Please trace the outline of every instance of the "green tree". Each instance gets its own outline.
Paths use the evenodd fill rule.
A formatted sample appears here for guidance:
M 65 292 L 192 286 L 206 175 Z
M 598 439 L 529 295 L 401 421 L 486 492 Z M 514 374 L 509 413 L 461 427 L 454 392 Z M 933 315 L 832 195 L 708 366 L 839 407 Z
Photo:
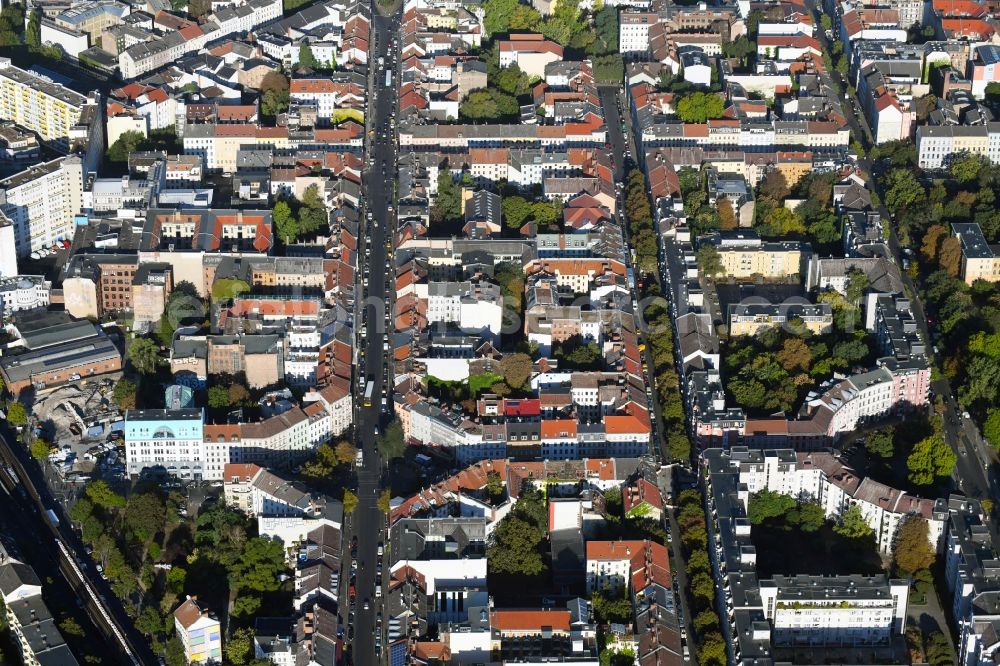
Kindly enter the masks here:
M 746 35 L 741 35 L 736 40 L 724 42 L 722 46 L 723 54 L 728 58 L 734 58 L 739 60 L 744 63 L 750 55 L 756 53 L 757 49 L 756 43 L 750 41 Z
M 272 218 L 274 222 L 278 238 L 282 243 L 289 244 L 294 243 L 298 238 L 300 234 L 300 230 L 299 225 L 292 212 L 290 205 L 285 200 L 278 200 L 275 204 L 272 211 Z
M 712 576 L 706 573 L 698 573 L 691 578 L 691 591 L 696 603 L 697 607 L 702 608 L 709 607 L 714 599 L 716 587 Z
M 491 87 L 490 89 L 473 90 L 460 104 L 459 111 L 461 117 L 472 120 L 487 121 L 497 121 L 516 118 L 519 113 L 519 106 L 516 98 Z
M 168 666 L 187 666 L 187 662 L 183 645 L 177 636 L 173 636 L 166 642 L 164 650 L 164 660 Z
M 700 246 L 696 252 L 696 261 L 699 271 L 705 276 L 710 279 L 720 275 L 724 270 L 721 256 L 717 248 L 713 244 L 705 243 Z
M 304 40 L 299 44 L 298 55 L 298 66 L 301 68 L 305 68 L 314 70 L 319 68 L 319 62 L 316 58 L 310 46 L 306 40 Z
M 305 235 L 313 234 L 327 228 L 329 223 L 326 203 L 319 194 L 318 185 L 310 185 L 303 193 L 299 215 L 299 222 L 300 234 Z
M 936 558 L 935 552 L 929 540 L 929 528 L 926 520 L 918 516 L 910 516 L 898 527 L 895 539 L 895 545 L 893 555 L 893 560 L 896 570 L 909 576 L 920 570 L 929 568 L 934 562 Z
M 230 407 L 229 393 L 228 388 L 224 386 L 217 385 L 209 387 L 207 395 L 207 403 L 210 408 L 217 409 L 225 409 Z
M 698 657 L 699 663 L 703 666 L 725 666 L 728 661 L 728 653 L 726 645 L 720 634 L 715 631 L 704 636 L 702 644 L 698 652 Z
M 493 80 L 493 83 L 503 92 L 510 95 L 516 96 L 526 95 L 530 90 L 530 78 L 515 64 L 499 70 Z
M 119 137 L 108 149 L 107 157 L 110 161 L 116 163 L 126 163 L 131 153 L 137 151 L 142 144 L 146 141 L 146 137 L 143 133 L 136 131 L 127 131 L 122 133 Z
M 536 202 L 532 204 L 532 216 L 540 227 L 547 227 L 555 224 L 559 214 L 556 208 L 551 204 L 547 202 Z
M 334 448 L 335 457 L 338 463 L 344 465 L 349 465 L 355 462 L 358 452 L 358 448 L 346 440 L 341 440 Z
M 694 618 L 694 628 L 699 636 L 703 635 L 707 632 L 714 631 L 718 631 L 719 627 L 719 618 L 717 613 L 713 610 L 709 608 L 702 611 Z
M 271 71 L 263 79 L 261 85 L 261 112 L 263 116 L 273 119 L 278 115 L 287 111 L 289 104 L 289 80 L 285 75 L 277 71 Z
M 391 491 L 388 489 L 383 489 L 377 500 L 377 505 L 380 511 L 384 514 L 388 514 L 391 509 L 390 502 L 391 504 Z
M 487 552 L 488 563 L 491 571 L 515 575 L 534 576 L 540 574 L 544 569 L 544 561 L 538 549 L 545 535 L 533 524 L 516 516 L 509 516 L 499 523 Z
M 283 545 L 279 542 L 260 537 L 248 540 L 229 573 L 230 585 L 232 590 L 237 593 L 260 593 L 276 591 L 280 586 L 279 576 L 285 569 Z
M 47 459 L 50 452 L 50 445 L 45 441 L 40 438 L 36 438 L 30 445 L 30 452 L 33 458 L 41 462 Z
M 760 525 L 769 520 L 783 517 L 796 507 L 796 501 L 791 496 L 765 489 L 753 495 L 749 502 L 749 507 L 747 512 L 749 521 L 753 525 Z
M 861 301 L 870 286 L 870 282 L 868 276 L 864 271 L 857 269 L 852 269 L 848 271 L 848 277 L 846 287 L 846 294 L 847 300 L 856 305 Z
M 15 46 L 21 43 L 21 34 L 24 28 L 24 11 L 20 4 L 8 4 L 0 13 L 0 46 L 5 47 Z
M 677 115 L 686 123 L 703 123 L 710 119 L 720 118 L 724 113 L 724 103 L 722 97 L 716 94 L 696 91 L 682 97 L 676 104 Z
M 668 434 L 667 441 L 668 452 L 673 459 L 680 460 L 690 460 L 692 448 L 690 439 L 682 424 L 672 428 Z
M 950 475 L 956 462 L 956 455 L 940 436 L 932 435 L 917 442 L 907 460 L 908 477 L 911 483 L 918 486 L 926 486 L 931 485 L 939 479 Z
M 126 502 L 122 515 L 122 519 L 124 530 L 142 544 L 147 544 L 156 534 L 162 530 L 166 522 L 166 508 L 163 498 L 155 492 L 145 492 L 131 495 Z
M 518 196 L 503 197 L 502 203 L 502 207 L 504 222 L 509 228 L 518 229 L 532 216 L 532 205 L 525 198 Z
M 805 233 L 806 228 L 801 218 L 793 211 L 783 206 L 778 206 L 773 209 L 765 216 L 761 230 L 762 234 L 770 236 L 782 236 Z
M 439 171 L 437 186 L 437 191 L 431 211 L 431 220 L 432 224 L 452 221 L 461 219 L 462 211 L 461 195 L 460 190 L 451 173 L 446 167 Z
M 7 410 L 6 420 L 10 425 L 18 427 L 26 425 L 28 420 L 28 415 L 24 405 L 15 401 L 8 404 Z
M 533 370 L 533 363 L 531 357 L 523 353 L 512 353 L 504 356 L 498 363 L 498 371 L 504 378 L 506 383 L 513 389 L 521 389 L 530 377 Z
M 909 169 L 903 168 L 894 168 L 887 173 L 885 180 L 885 193 L 884 202 L 891 212 L 897 213 L 903 209 L 911 207 L 923 199 L 926 195 L 924 188 Z
M 353 514 L 357 507 L 359 502 L 359 499 L 355 493 L 348 489 L 344 489 L 342 500 L 344 511 L 348 514 Z
M 512 29 L 522 29 L 532 26 L 539 26 L 542 21 L 541 15 L 534 9 L 521 4 L 516 0 L 487 0 L 483 3 L 484 17 L 484 28 L 487 36 L 508 32 Z
M 72 521 L 78 524 L 82 524 L 85 520 L 91 516 L 93 512 L 93 503 L 85 497 L 78 500 L 72 507 L 69 512 L 69 516 Z
M 26 44 L 32 47 L 37 47 L 41 46 L 40 26 L 41 16 L 40 10 L 35 9 L 30 12 L 29 20 L 25 32 L 25 40 Z
M 818 504 L 810 502 L 806 502 L 799 505 L 792 513 L 794 517 L 792 521 L 802 532 L 809 533 L 817 532 L 826 522 L 826 516 L 822 507 Z
M 255 637 L 253 628 L 244 627 L 236 630 L 226 643 L 225 651 L 226 657 L 233 666 L 247 666 L 254 654 L 254 641 Z
M 595 591 L 591 598 L 593 608 L 598 621 L 604 623 L 628 623 L 633 615 L 631 603 L 622 593 L 614 594 Z
M 121 495 L 114 492 L 104 480 L 98 479 L 90 482 L 85 489 L 85 496 L 93 505 L 105 509 L 116 509 L 126 506 L 126 499 Z
M 989 443 L 996 448 L 1000 448 L 1000 409 L 994 409 L 989 410 L 983 428 L 983 433 Z
M 842 515 L 839 523 L 833 528 L 836 533 L 846 538 L 853 539 L 859 539 L 867 537 L 873 533 L 872 529 L 865 520 L 861 510 L 855 505 L 849 508 Z
M 927 637 L 925 650 L 928 663 L 932 666 L 954 666 L 955 661 L 952 655 L 952 647 L 951 642 L 942 631 L 934 631 Z
M 171 321 L 169 314 L 165 311 L 160 318 L 156 332 L 156 336 L 161 346 L 170 348 L 172 346 L 175 329 Z
M 67 617 L 60 622 L 58 626 L 61 632 L 65 635 L 77 637 L 82 637 L 84 634 L 83 629 L 75 619 L 71 617 Z
M 227 302 L 243 293 L 249 292 L 251 289 L 249 284 L 242 280 L 230 278 L 216 279 L 212 286 L 212 292 L 211 297 L 214 302 Z
M 882 458 L 890 458 L 894 455 L 895 449 L 895 433 L 893 429 L 876 431 L 868 435 L 865 442 L 865 447 L 868 452 Z
M 984 158 L 974 153 L 963 153 L 953 157 L 949 169 L 952 177 L 961 183 L 967 183 L 977 180 L 982 169 L 985 163 Z
M 394 419 L 386 427 L 382 435 L 378 440 L 378 446 L 381 457 L 386 461 L 403 456 L 406 448 L 402 427 L 398 420 Z
M 147 605 L 137 617 L 135 621 L 135 627 L 143 634 L 147 636 L 155 636 L 164 630 L 164 621 L 160 614 L 153 605 Z
M 618 12 L 617 8 L 611 5 L 606 5 L 596 10 L 593 15 L 594 25 L 600 39 L 603 43 L 605 53 L 614 53 L 618 51 L 619 35 L 620 30 Z
M 503 497 L 505 490 L 505 486 L 503 478 L 496 471 L 490 470 L 487 475 L 487 490 L 489 497 L 493 500 L 497 500 Z
M 160 363 L 160 353 L 157 345 L 151 340 L 147 338 L 135 338 L 128 347 L 128 356 L 129 360 L 138 372 L 142 374 L 153 374 L 156 370 Z

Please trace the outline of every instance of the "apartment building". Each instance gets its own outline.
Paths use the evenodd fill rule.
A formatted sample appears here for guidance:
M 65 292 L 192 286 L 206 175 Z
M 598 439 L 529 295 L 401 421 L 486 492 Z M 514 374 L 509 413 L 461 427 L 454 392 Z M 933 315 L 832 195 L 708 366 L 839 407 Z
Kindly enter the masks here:
M 64 300 L 68 312 L 78 318 L 102 316 L 113 313 L 130 313 L 133 309 L 133 294 L 132 285 L 139 266 L 139 258 L 133 254 L 80 254 L 72 256 L 66 269 L 63 282 Z
M 293 407 L 288 410 L 260 421 L 240 424 L 240 446 L 229 444 L 230 462 L 255 462 L 265 466 L 277 468 L 289 468 L 297 461 L 305 457 L 313 448 L 310 438 L 309 418 L 300 407 Z M 213 477 L 218 472 L 213 470 Z
M 904 296 L 885 293 L 868 293 L 865 303 L 865 328 L 874 334 L 879 354 L 902 361 L 917 357 L 926 357 L 926 346 L 920 338 L 917 325 L 909 299 Z
M 222 660 L 222 649 L 221 626 L 218 620 L 210 615 L 208 611 L 199 606 L 197 602 L 197 597 L 188 596 L 173 613 L 175 630 L 184 648 L 185 658 L 188 664 L 217 662 Z
M 389 608 L 410 609 L 418 619 L 422 627 L 433 628 L 448 624 L 468 621 L 470 608 L 489 610 L 489 597 L 486 584 L 487 562 L 485 558 L 459 559 L 439 559 L 421 560 L 399 559 L 389 566 L 388 599 L 386 603 Z
M 712 243 L 718 249 L 723 268 L 722 275 L 740 280 L 744 280 L 759 277 L 766 279 L 796 276 L 804 273 L 803 268 L 811 253 L 809 244 L 795 241 L 765 242 L 755 232 L 746 230 L 731 232 L 720 232 L 700 239 L 700 243 Z
M 71 241 L 75 230 L 74 218 L 80 212 L 83 200 L 84 178 L 84 164 L 80 157 L 71 155 L 67 157 L 36 165 L 0 181 L 0 208 L 14 225 L 15 249 L 18 256 L 23 257 L 44 248 L 50 248 L 58 242 Z
M 44 142 L 64 153 L 69 151 L 71 131 L 79 122 L 86 106 L 101 104 L 95 92 L 90 98 L 43 77 L 13 66 L 10 59 L 3 57 L 0 61 L 0 119 L 8 120 L 38 133 Z
M 131 13 L 131 9 L 129 5 L 111 0 L 89 0 L 72 6 L 56 14 L 53 20 L 56 25 L 64 28 L 86 34 L 90 45 L 96 45 L 100 42 L 102 34 L 106 29 L 122 23 L 123 18 Z
M 488 282 L 431 282 L 426 285 L 427 313 L 427 324 L 455 324 L 460 330 L 478 333 L 488 333 L 493 336 L 499 336 L 502 323 L 503 309 L 503 296 L 498 286 Z M 423 290 L 418 287 L 418 294 Z
M 571 638 L 571 614 L 568 609 L 552 609 L 530 610 L 495 610 L 490 613 L 491 653 L 504 662 L 530 661 L 569 660 L 573 652 L 573 642 Z
M 14 276 L 12 277 L 0 277 L 0 310 L 5 318 L 16 312 L 48 307 L 50 301 L 51 283 L 41 276 Z
M 598 592 L 614 595 L 619 593 L 632 594 L 633 580 L 642 581 L 646 580 L 644 573 L 648 568 L 656 569 L 668 576 L 670 569 L 665 546 L 648 540 L 586 541 L 586 568 L 587 594 Z
M 825 474 L 840 464 L 829 454 L 796 454 L 791 451 L 764 451 L 735 447 L 729 451 L 711 449 L 704 452 L 703 465 L 706 481 L 706 510 L 716 519 L 710 521 L 709 552 L 717 582 L 717 603 L 728 610 L 720 627 L 729 651 L 729 663 L 747 663 L 753 660 L 788 661 L 798 648 L 835 650 L 849 644 L 854 659 L 870 660 L 900 635 L 905 621 L 909 582 L 878 576 L 759 577 L 747 514 L 753 494 L 764 488 L 820 503 L 825 509 L 841 500 L 837 494 L 823 495 L 826 486 L 840 481 Z M 937 512 L 937 527 L 942 527 L 948 513 Z M 942 531 L 931 526 L 932 538 L 939 538 Z
M 330 437 L 337 437 L 347 432 L 353 423 L 353 395 L 350 382 L 347 378 L 331 377 L 327 386 L 307 393 L 303 397 L 303 404 L 307 405 L 314 401 L 322 404 L 329 417 L 329 429 Z
M 198 409 L 164 410 L 128 410 L 125 419 L 126 462 L 129 475 L 138 475 L 148 468 L 161 469 L 167 473 L 185 479 L 218 481 L 223 479 L 225 465 L 231 463 L 251 463 L 278 468 L 288 468 L 314 448 L 315 443 L 311 440 L 313 420 L 300 407 L 292 406 L 286 410 L 258 421 L 215 425 L 205 424 L 203 412 Z
M 921 125 L 916 128 L 917 163 L 920 167 L 926 169 L 940 169 L 949 166 L 951 157 L 964 152 L 983 156 L 995 163 L 1000 161 L 1000 122 L 992 122 L 982 125 Z
M 0 599 L 3 603 L 6 623 L 9 629 L 11 641 L 18 650 L 21 662 L 26 666 L 41 666 L 52 664 L 63 666 L 77 666 L 78 662 L 68 647 L 57 627 L 56 620 L 47 607 L 42 597 L 42 583 L 31 567 L 9 555 L 0 544 Z
M 365 93 L 364 79 L 354 73 L 336 77 L 296 78 L 290 82 L 290 101 L 294 104 L 317 106 L 317 120 L 329 125 L 337 110 L 357 109 L 359 118 L 364 107 Z
M 132 304 L 133 320 L 136 327 L 142 328 L 158 324 L 165 313 L 168 300 L 173 289 L 172 270 L 170 264 L 149 262 L 140 264 L 133 279 L 132 288 Z
M 985 666 L 995 661 L 997 645 L 996 633 L 1000 627 L 1000 559 L 988 525 L 984 519 L 983 507 L 977 500 L 958 495 L 948 497 L 949 524 L 946 536 L 944 574 L 948 590 L 952 594 L 950 609 L 958 634 L 958 663 L 964 666 Z M 944 601 L 947 608 L 949 599 Z
M 1000 47 L 994 43 L 976 45 L 973 50 L 973 55 L 970 65 L 972 77 L 971 93 L 978 99 L 985 98 L 986 87 L 990 84 L 1000 82 Z
M 511 34 L 508 39 L 499 41 L 499 67 L 504 68 L 516 65 L 526 74 L 530 77 L 545 77 L 545 67 L 551 63 L 561 61 L 563 56 L 563 48 L 557 43 L 547 39 L 542 34 Z
M 288 480 L 264 467 L 254 464 L 231 463 L 224 465 L 221 475 L 227 503 L 242 510 L 256 520 L 259 535 L 279 540 L 286 546 L 286 555 L 293 563 L 302 564 L 294 547 L 303 546 L 309 551 L 308 541 L 312 540 L 320 553 L 332 547 L 336 559 L 334 563 L 317 562 L 303 568 L 308 569 L 319 566 L 310 573 L 301 570 L 297 573 L 296 590 L 296 610 L 300 610 L 312 597 L 313 591 L 328 596 L 336 601 L 339 591 L 338 579 L 340 536 L 344 518 L 343 503 L 312 491 L 301 483 Z
M 173 410 L 152 409 L 148 410 L 128 410 L 125 415 L 124 437 L 126 446 L 126 461 L 127 471 L 130 476 L 138 476 L 144 469 L 162 467 L 165 472 L 183 479 L 206 480 L 205 471 L 204 438 L 205 425 L 203 409 L 189 409 Z
M 878 547 L 884 553 L 891 552 L 899 526 L 910 517 L 924 518 L 929 526 L 928 539 L 935 550 L 939 550 L 947 517 L 946 507 L 942 500 L 922 499 L 875 481 L 868 477 L 863 478 L 828 451 L 796 452 L 789 449 L 752 449 L 745 447 L 735 447 L 725 454 L 714 451 L 710 457 L 736 474 L 739 482 L 745 489 L 740 491 L 740 498 L 746 503 L 751 495 L 765 489 L 795 497 L 803 501 L 814 501 L 822 506 L 828 517 L 835 520 L 850 507 L 857 506 L 874 533 Z
M 908 585 L 905 580 L 886 580 L 884 576 L 872 577 L 859 575 L 845 576 L 777 576 L 760 582 L 759 590 L 765 617 L 772 626 L 771 641 L 777 648 L 822 645 L 848 645 L 859 646 L 888 644 L 893 637 L 902 634 L 906 620 Z
M 828 304 L 789 303 L 785 304 L 757 303 L 738 303 L 729 305 L 729 336 L 739 336 L 756 335 L 766 329 L 788 325 L 793 321 L 800 322 L 803 327 L 814 335 L 821 335 L 831 331 L 833 323 L 833 308 Z
M 984 280 L 990 282 L 1000 281 L 1000 245 L 988 243 L 979 225 L 975 223 L 952 223 L 951 228 L 952 234 L 960 240 L 962 252 L 961 277 L 966 283 L 971 285 L 977 280 Z
M 118 55 L 118 66 L 123 79 L 129 80 L 168 65 L 180 59 L 183 55 L 199 50 L 208 43 L 236 33 L 245 33 L 257 27 L 276 20 L 282 16 L 282 3 L 275 0 L 251 0 L 247 3 L 234 7 L 228 6 L 208 16 L 208 20 L 200 25 L 188 22 L 165 34 L 130 46 Z

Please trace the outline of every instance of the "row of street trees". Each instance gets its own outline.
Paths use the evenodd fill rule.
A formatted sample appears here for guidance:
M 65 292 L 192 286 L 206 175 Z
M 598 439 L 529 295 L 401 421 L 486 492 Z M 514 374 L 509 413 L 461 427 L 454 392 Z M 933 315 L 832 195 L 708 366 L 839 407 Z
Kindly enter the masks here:
M 678 494 L 676 519 L 686 563 L 686 574 L 693 606 L 691 610 L 697 648 L 697 661 L 703 666 L 724 666 L 727 662 L 727 648 L 720 629 L 720 618 L 715 609 L 715 580 L 708 551 L 708 533 L 704 510 L 704 498 L 699 490 L 689 489 Z

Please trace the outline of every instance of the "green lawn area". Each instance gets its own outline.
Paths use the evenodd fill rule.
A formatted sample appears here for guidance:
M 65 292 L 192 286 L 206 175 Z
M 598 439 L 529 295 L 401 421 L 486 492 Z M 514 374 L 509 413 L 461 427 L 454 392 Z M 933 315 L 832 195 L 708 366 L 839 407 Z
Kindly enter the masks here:
M 468 381 L 469 391 L 472 396 L 478 397 L 481 392 L 487 391 L 496 383 L 503 381 L 503 377 L 494 373 L 488 372 L 477 375 L 471 375 Z
M 470 398 L 474 399 L 484 392 L 488 392 L 493 385 L 504 380 L 503 376 L 489 372 L 476 375 L 471 375 L 467 381 L 456 381 L 442 380 L 432 376 L 427 377 L 427 386 L 436 396 L 458 401 Z

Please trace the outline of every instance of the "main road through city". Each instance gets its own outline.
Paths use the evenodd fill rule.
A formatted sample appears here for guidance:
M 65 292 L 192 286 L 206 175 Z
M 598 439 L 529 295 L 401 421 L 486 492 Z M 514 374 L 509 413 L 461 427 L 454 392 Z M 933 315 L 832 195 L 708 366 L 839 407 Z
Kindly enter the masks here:
M 375 647 L 376 617 L 382 599 L 375 597 L 377 551 L 378 543 L 385 541 L 385 517 L 376 505 L 383 481 L 382 464 L 377 447 L 375 431 L 385 425 L 381 408 L 383 390 L 392 398 L 383 375 L 387 360 L 383 351 L 384 335 L 389 332 L 385 324 L 385 312 L 392 304 L 385 284 L 390 275 L 387 262 L 395 216 L 393 211 L 396 164 L 395 130 L 390 124 L 396 105 L 397 79 L 394 54 L 390 58 L 390 42 L 398 36 L 399 12 L 390 17 L 381 16 L 373 4 L 373 31 L 370 60 L 367 155 L 369 165 L 364 178 L 366 205 L 373 218 L 365 221 L 360 263 L 367 269 L 367 287 L 360 286 L 364 313 L 361 325 L 355 326 L 362 355 L 355 369 L 366 382 L 373 381 L 375 387 L 370 407 L 365 407 L 363 400 L 364 386 L 355 383 L 358 407 L 356 421 L 357 442 L 363 451 L 363 464 L 358 470 L 358 506 L 352 518 L 353 533 L 358 537 L 357 605 L 352 646 L 353 661 L 358 666 L 371 666 L 382 661 Z M 385 86 L 385 70 L 393 71 L 391 85 Z M 381 58 L 385 67 L 378 66 Z

